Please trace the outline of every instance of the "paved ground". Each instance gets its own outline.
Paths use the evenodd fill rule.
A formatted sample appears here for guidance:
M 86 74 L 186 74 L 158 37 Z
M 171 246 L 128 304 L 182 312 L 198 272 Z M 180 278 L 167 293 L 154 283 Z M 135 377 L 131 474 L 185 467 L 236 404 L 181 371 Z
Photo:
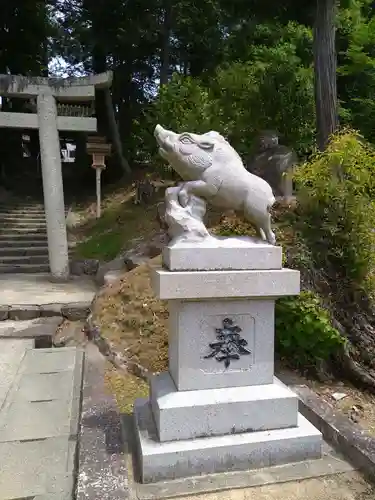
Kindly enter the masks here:
M 74 278 L 65 283 L 53 283 L 49 275 L 37 274 L 0 274 L 0 305 L 32 305 L 63 304 L 85 302 L 91 302 L 95 295 L 96 287 L 93 281 L 87 278 Z
M 201 495 L 189 495 L 185 500 L 374 500 L 375 496 L 375 490 L 368 484 L 363 479 L 358 473 L 353 472 L 320 478 L 309 479 L 297 482 L 292 482 L 259 487 L 248 489 L 241 489 Z
M 32 499 L 37 500 L 69 500 L 73 498 L 75 463 L 79 417 L 83 352 L 76 348 L 44 349 L 33 349 L 33 341 L 24 339 L 0 339 L 0 348 L 0 500 Z
M 264 470 L 229 473 L 163 482 L 152 485 L 142 485 L 137 482 L 137 468 L 132 459 L 132 453 L 135 447 L 131 415 L 123 416 L 123 434 L 119 433 L 119 416 L 113 398 L 103 384 L 105 362 L 95 346 L 88 344 L 86 350 L 82 419 L 80 435 L 80 453 L 77 490 L 77 500 L 124 500 L 128 499 L 147 500 L 183 498 L 187 500 L 375 500 L 375 491 L 345 459 L 325 443 L 324 448 L 324 459 L 310 463 L 294 464 Z M 127 442 L 122 442 L 124 436 Z
M 112 396 L 104 386 L 105 361 L 95 346 L 82 341 L 80 324 L 69 324 L 71 332 L 64 335 L 76 337 L 76 342 L 85 349 L 86 356 L 83 398 L 82 426 L 78 435 L 78 417 L 81 387 L 82 351 L 75 347 L 54 349 L 33 349 L 33 340 L 0 338 L 0 500 L 73 500 L 75 463 L 74 457 L 79 434 L 80 440 L 77 500 L 124 500 L 132 498 L 143 500 L 182 498 L 189 500 L 375 500 L 375 490 L 338 454 L 325 444 L 324 460 L 272 468 L 267 470 L 238 472 L 171 481 L 150 485 L 137 484 L 137 470 L 132 461 L 130 452 L 134 447 L 131 417 L 124 417 L 124 433 L 120 429 L 120 417 Z M 129 439 L 129 443 L 122 442 L 122 435 Z

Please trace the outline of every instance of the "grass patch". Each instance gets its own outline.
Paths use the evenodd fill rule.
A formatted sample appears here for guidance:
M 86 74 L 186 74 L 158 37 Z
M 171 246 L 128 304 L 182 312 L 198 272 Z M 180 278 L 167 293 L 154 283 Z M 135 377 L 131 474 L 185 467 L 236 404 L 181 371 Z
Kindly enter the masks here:
M 88 240 L 81 243 L 76 247 L 75 251 L 77 256 L 83 258 L 87 258 L 98 259 L 106 261 L 113 259 L 117 256 L 124 246 L 124 237 L 121 231 L 111 231 L 106 233 L 94 235 L 88 238 Z
M 121 413 L 130 415 L 133 411 L 134 401 L 139 398 L 147 398 L 149 394 L 149 390 L 148 386 L 145 382 L 130 374 L 121 374 L 111 367 L 106 370 L 105 379 L 106 385 L 114 395 L 119 409 Z
M 85 223 L 70 231 L 72 235 L 78 243 L 74 249 L 75 258 L 93 258 L 105 261 L 108 261 L 116 257 L 122 250 L 127 249 L 135 238 L 149 235 L 158 230 L 158 224 L 156 220 L 156 212 L 154 203 L 144 206 L 134 204 L 134 191 L 127 189 L 115 195 L 103 204 L 103 210 L 101 219 L 95 219 L 92 215 L 88 215 Z M 154 200 L 155 204 L 163 194 L 161 191 Z

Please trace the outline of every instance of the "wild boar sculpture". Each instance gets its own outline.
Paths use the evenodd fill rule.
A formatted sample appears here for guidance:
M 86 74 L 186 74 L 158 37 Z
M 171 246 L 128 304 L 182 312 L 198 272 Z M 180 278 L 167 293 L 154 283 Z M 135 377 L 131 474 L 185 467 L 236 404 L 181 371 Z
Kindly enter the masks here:
M 177 188 L 177 199 L 182 208 L 189 207 L 193 199 L 200 198 L 212 205 L 226 210 L 230 209 L 242 212 L 246 220 L 253 224 L 260 238 L 274 245 L 276 241 L 275 236 L 271 228 L 271 219 L 270 210 L 276 200 L 269 184 L 261 178 L 247 171 L 239 155 L 229 143 L 218 132 L 212 131 L 201 135 L 185 132 L 180 134 L 164 129 L 161 125 L 157 125 L 154 134 L 158 144 L 160 154 L 181 177 L 184 182 L 166 194 L 166 202 L 171 194 L 175 204 Z

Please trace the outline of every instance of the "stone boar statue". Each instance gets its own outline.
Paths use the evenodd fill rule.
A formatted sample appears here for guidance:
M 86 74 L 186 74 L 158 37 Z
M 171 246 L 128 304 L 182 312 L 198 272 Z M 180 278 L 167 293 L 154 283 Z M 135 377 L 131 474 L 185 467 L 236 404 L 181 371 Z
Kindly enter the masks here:
M 214 206 L 243 212 L 246 219 L 254 225 L 260 237 L 271 244 L 275 245 L 275 236 L 271 228 L 271 222 L 270 209 L 276 201 L 269 183 L 246 170 L 239 155 L 219 133 L 212 131 L 201 135 L 190 133 L 184 133 L 178 134 L 165 129 L 161 125 L 157 125 L 154 134 L 158 144 L 160 154 L 182 178 L 185 182 L 179 187 L 178 199 L 182 207 L 186 207 L 192 195 L 203 199 Z

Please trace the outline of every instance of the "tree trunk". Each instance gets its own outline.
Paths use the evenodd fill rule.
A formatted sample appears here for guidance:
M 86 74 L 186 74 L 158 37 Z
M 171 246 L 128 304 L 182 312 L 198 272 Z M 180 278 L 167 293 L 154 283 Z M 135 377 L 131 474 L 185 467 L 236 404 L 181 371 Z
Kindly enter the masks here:
M 133 92 L 131 67 L 130 62 L 126 65 L 122 65 L 117 71 L 115 75 L 115 87 L 114 91 L 117 93 L 118 97 L 117 101 L 118 105 L 118 120 L 120 132 L 127 156 L 131 158 L 130 138 L 132 131 L 133 110 L 132 109 L 132 98 Z
M 115 153 L 118 159 L 118 164 L 124 173 L 130 174 L 131 170 L 128 162 L 124 156 L 118 128 L 115 118 L 110 91 L 106 89 L 95 89 L 95 107 L 99 134 L 106 137 L 112 141 Z M 94 38 L 94 44 L 92 52 L 93 68 L 95 73 L 102 73 L 107 71 L 107 57 L 106 50 L 102 47 L 103 33 L 103 28 L 99 20 L 98 12 L 92 19 L 92 31 Z
M 335 26 L 336 0 L 316 0 L 316 8 L 314 28 L 314 54 L 315 88 L 316 118 L 318 148 L 322 151 L 326 148 L 330 137 L 336 130 L 338 126 L 338 112 L 337 95 L 336 72 L 337 62 L 335 44 L 336 30 Z
M 106 109 L 105 97 L 104 93 L 102 89 L 95 89 L 95 112 L 97 120 L 98 128 L 98 133 L 106 138 L 108 135 L 108 123 Z M 96 36 L 94 29 L 94 21 L 93 25 L 94 45 L 92 51 L 92 57 L 93 67 L 94 73 L 99 74 L 107 71 L 107 57 L 104 51 L 102 50 L 100 40 Z
M 123 154 L 123 150 L 118 126 L 116 121 L 115 116 L 111 95 L 109 89 L 105 89 L 105 93 L 106 109 L 107 114 L 109 123 L 109 128 L 111 132 L 111 136 L 113 143 L 115 152 L 121 165 L 122 170 L 128 174 L 131 174 L 131 169 L 128 162 Z
M 162 35 L 161 62 L 160 73 L 160 86 L 167 84 L 169 79 L 170 53 L 170 40 L 171 26 L 172 8 L 170 0 L 165 0 L 164 16 L 163 20 Z

